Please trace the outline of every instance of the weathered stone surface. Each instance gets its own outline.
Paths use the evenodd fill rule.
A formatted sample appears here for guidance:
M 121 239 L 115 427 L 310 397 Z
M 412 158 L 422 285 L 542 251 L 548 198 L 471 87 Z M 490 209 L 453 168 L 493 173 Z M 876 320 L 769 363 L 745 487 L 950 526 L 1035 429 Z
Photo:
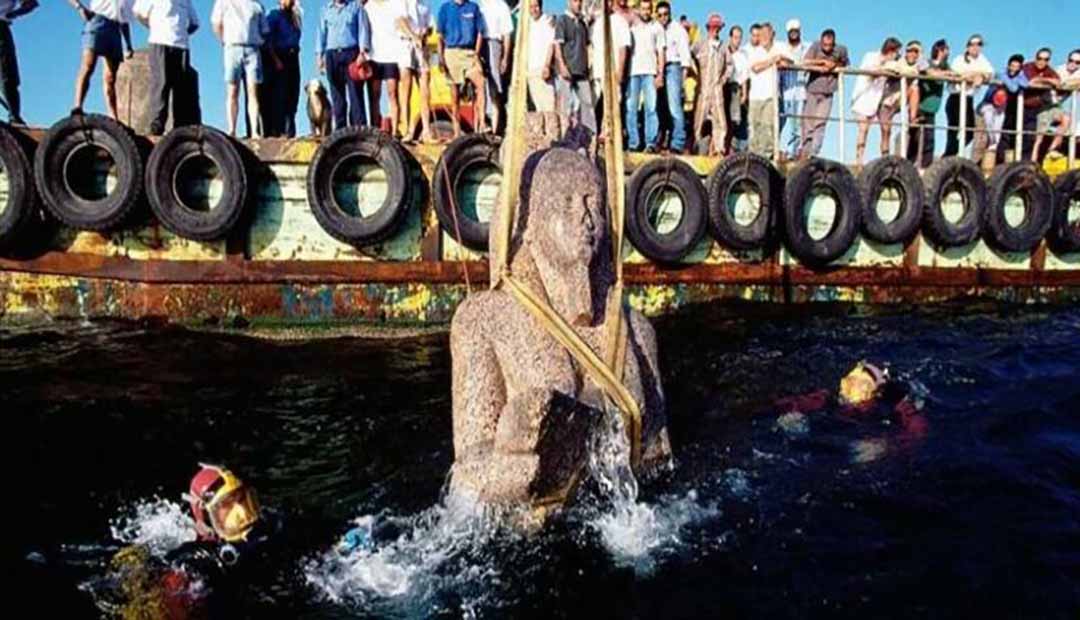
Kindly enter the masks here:
M 508 292 L 496 290 L 471 295 L 458 309 L 452 323 L 454 463 L 450 488 L 496 504 L 536 505 L 561 493 L 584 465 L 590 431 L 601 414 L 591 403 L 599 403 L 598 392 L 571 357 Z M 524 168 L 509 261 L 513 275 L 543 298 L 602 356 L 605 309 L 614 280 L 603 185 L 596 167 L 586 156 L 564 148 L 533 152 Z M 643 470 L 667 462 L 670 457 L 654 330 L 641 314 L 624 308 L 629 330 L 625 384 L 639 405 L 643 418 Z M 529 144 L 543 143 L 534 137 Z

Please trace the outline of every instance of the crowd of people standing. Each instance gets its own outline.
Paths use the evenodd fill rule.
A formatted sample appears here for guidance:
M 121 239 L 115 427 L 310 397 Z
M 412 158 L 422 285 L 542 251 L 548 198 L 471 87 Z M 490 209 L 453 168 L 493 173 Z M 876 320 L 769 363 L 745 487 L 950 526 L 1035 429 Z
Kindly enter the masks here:
M 701 30 L 684 16 L 676 21 L 669 1 L 638 0 L 633 9 L 626 0 L 610 0 L 611 64 L 618 92 L 628 150 L 723 155 L 742 150 L 792 161 L 819 154 L 842 78 L 837 70 L 852 67 L 848 50 L 828 28 L 813 42 L 805 41 L 800 19 L 787 20 L 781 37 L 770 23 L 727 27 L 721 14 L 709 13 Z M 433 71 L 437 70 L 449 84 L 449 117 L 454 137 L 462 132 L 459 95 L 470 92 L 472 130 L 503 132 L 516 21 L 505 0 L 448 0 L 434 13 L 426 0 L 325 0 L 319 11 L 314 50 L 315 65 L 327 85 L 334 128 L 362 125 L 380 126 L 401 139 L 434 141 L 431 100 Z M 920 41 L 887 37 L 879 48 L 863 54 L 849 104 L 857 126 L 856 163 L 863 162 L 872 125 L 879 126 L 881 154 L 897 153 L 926 165 L 935 154 L 935 119 L 943 107 L 948 122 L 944 155 L 957 155 L 971 143 L 971 157 L 1002 156 L 1016 141 L 1007 129 L 1019 125 L 1037 136 L 1025 142 L 1025 156 L 1036 157 L 1077 133 L 1064 103 L 1080 79 L 1080 49 L 1069 52 L 1066 63 L 1054 70 L 1050 48 L 1039 49 L 1030 62 L 1015 54 L 998 74 L 983 53 L 984 37 L 972 35 L 955 58 L 946 40 L 938 40 L 926 51 Z M 106 112 L 117 118 L 116 76 L 121 63 L 133 53 L 130 23 L 137 21 L 149 29 L 151 134 L 162 134 L 171 109 L 175 125 L 198 122 L 197 102 L 182 101 L 193 91 L 189 41 L 201 24 L 192 0 L 67 0 L 84 24 L 81 63 L 75 80 L 73 114 L 81 113 L 92 75 L 102 63 Z M 222 46 L 227 131 L 236 136 L 242 98 L 249 135 L 295 137 L 301 85 L 301 49 L 304 15 L 298 0 L 282 0 L 268 12 L 258 0 L 213 0 L 210 27 Z M 564 14 L 546 15 L 542 0 L 528 0 L 521 18 L 530 20 L 525 76 L 530 108 L 555 113 L 596 133 L 602 117 L 601 78 L 606 58 L 602 1 L 567 0 Z M 14 123 L 20 123 L 19 78 L 10 22 L 38 8 L 37 0 L 0 0 L 0 100 Z M 907 153 L 893 140 L 901 111 L 908 113 Z M 437 53 L 428 43 L 437 34 Z M 1025 93 L 1022 112 L 1016 100 Z

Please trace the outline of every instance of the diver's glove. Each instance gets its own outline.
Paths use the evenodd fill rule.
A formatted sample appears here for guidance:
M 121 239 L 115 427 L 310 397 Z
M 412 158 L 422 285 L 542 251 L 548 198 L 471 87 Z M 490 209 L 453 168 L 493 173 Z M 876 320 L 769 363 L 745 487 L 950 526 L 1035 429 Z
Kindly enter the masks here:
M 337 546 L 338 553 L 347 554 L 362 550 L 365 551 L 372 551 L 375 547 L 374 539 L 372 531 L 373 525 L 373 519 L 370 517 L 363 517 L 358 519 L 355 526 L 346 532 L 342 539 Z

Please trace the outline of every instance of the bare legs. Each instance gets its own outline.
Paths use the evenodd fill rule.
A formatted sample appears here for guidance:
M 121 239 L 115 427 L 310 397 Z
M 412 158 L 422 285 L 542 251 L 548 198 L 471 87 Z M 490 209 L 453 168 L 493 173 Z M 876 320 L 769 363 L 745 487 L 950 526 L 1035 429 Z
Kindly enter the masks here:
M 90 82 L 96 68 L 98 56 L 91 50 L 83 50 L 77 75 L 75 81 L 73 112 L 82 110 L 89 87 Z M 114 59 L 104 58 L 105 68 L 103 78 L 103 89 L 107 112 L 114 120 L 119 120 L 115 82 L 120 63 Z

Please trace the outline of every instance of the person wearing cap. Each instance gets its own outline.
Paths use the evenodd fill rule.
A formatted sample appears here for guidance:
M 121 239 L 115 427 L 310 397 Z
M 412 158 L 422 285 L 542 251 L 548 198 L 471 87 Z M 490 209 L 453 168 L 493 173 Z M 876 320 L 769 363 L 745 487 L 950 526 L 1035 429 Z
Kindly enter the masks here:
M 747 52 L 750 71 L 749 113 L 750 117 L 750 151 L 771 159 L 774 153 L 777 109 L 779 80 L 778 69 L 791 64 L 787 46 L 782 46 L 775 43 L 775 33 L 771 24 L 765 23 L 760 28 L 760 44 Z
M 557 106 L 562 117 L 585 127 L 592 133 L 596 133 L 595 101 L 589 72 L 588 59 L 589 23 L 582 10 L 582 0 L 568 0 L 566 12 L 558 17 L 555 23 L 555 60 L 558 78 L 556 84 Z
M 720 156 L 726 154 L 727 135 L 727 107 L 725 103 L 725 93 L 729 78 L 734 70 L 729 46 L 720 37 L 725 22 L 719 13 L 710 13 L 706 22 L 706 36 L 696 43 L 692 51 L 693 57 L 696 61 L 699 84 L 693 124 L 694 144 L 699 148 L 707 143 L 705 154 L 712 156 Z M 706 122 L 710 125 L 711 129 L 707 135 L 705 129 Z
M 28 14 L 39 6 L 38 0 L 0 0 L 0 105 L 7 110 L 11 125 L 26 125 L 21 115 L 20 78 L 15 44 L 11 32 L 10 25 L 13 20 Z
M 803 110 L 804 119 L 801 125 L 801 146 L 799 152 L 799 159 L 804 160 L 818 155 L 823 144 L 826 130 L 839 80 L 837 70 L 849 66 L 850 62 L 847 48 L 836 43 L 836 32 L 831 29 L 825 29 L 817 42 L 813 43 L 803 56 L 802 64 L 810 70 L 806 88 L 806 103 Z
M 882 139 L 890 138 L 894 117 L 903 110 L 905 98 L 909 124 L 914 124 L 918 116 L 919 94 L 918 77 L 928 66 L 922 56 L 923 46 L 917 39 L 906 43 L 903 56 L 888 66 L 897 76 L 888 78 L 883 95 L 882 107 L 884 111 L 882 115 L 889 120 L 882 121 Z M 901 152 L 902 136 L 898 135 L 896 141 L 896 153 Z M 891 150 L 883 147 L 883 153 L 888 154 Z M 907 85 L 904 91 L 904 78 L 907 78 Z
M 1047 152 L 1058 150 L 1070 129 L 1070 116 L 1061 108 L 1061 99 L 1056 89 L 1062 85 L 1060 77 L 1050 64 L 1052 53 L 1050 49 L 1044 47 L 1036 53 L 1035 61 L 1024 66 L 1024 73 L 1029 79 L 1029 88 L 1042 88 L 1028 92 L 1025 99 L 1025 113 L 1029 111 L 1036 116 L 1036 132 L 1030 154 L 1030 160 L 1037 162 L 1041 160 L 1041 146 L 1044 135 L 1050 134 L 1054 136 Z
M 366 63 L 371 49 L 371 26 L 362 5 L 351 0 L 328 0 L 321 12 L 315 48 L 318 70 L 327 74 L 335 130 L 350 126 L 360 126 L 366 124 L 366 108 L 361 88 L 349 75 L 349 65 L 353 63 Z
M 886 129 L 891 130 L 891 120 L 896 111 L 894 107 L 883 104 L 886 86 L 890 78 L 882 72 L 890 71 L 898 57 L 902 44 L 896 37 L 888 37 L 883 43 L 880 51 L 873 51 L 865 53 L 859 68 L 872 74 L 861 74 L 856 80 L 852 100 L 851 109 L 857 121 L 858 127 L 856 142 L 856 165 L 861 166 L 864 162 L 866 144 L 871 124 L 876 120 L 881 124 L 882 132 L 881 148 L 883 156 L 888 154 L 890 136 Z
M 112 118 L 119 120 L 117 109 L 116 74 L 121 63 L 133 54 L 130 30 L 133 0 L 93 0 L 85 7 L 80 0 L 67 0 L 85 23 L 83 30 L 83 47 L 80 66 L 75 82 L 75 90 L 72 114 L 81 114 L 84 101 L 99 58 L 104 60 L 103 87 L 107 112 Z
M 950 84 L 950 94 L 946 102 L 946 113 L 949 125 L 944 156 L 957 156 L 961 150 L 959 131 L 961 104 L 965 107 L 966 129 L 963 139 L 963 146 L 968 145 L 973 139 L 974 133 L 972 129 L 975 118 L 973 100 L 977 90 L 992 78 L 994 71 L 989 61 L 983 53 L 984 39 L 979 35 L 974 35 L 969 38 L 964 53 L 953 60 L 950 67 L 951 71 L 959 76 L 966 85 L 963 90 L 963 101 L 961 101 L 962 88 L 960 83 Z
M 485 87 L 482 66 L 479 60 L 486 28 L 482 13 L 476 3 L 471 0 L 450 0 L 441 6 L 437 16 L 437 30 L 439 34 L 439 54 L 442 72 L 450 82 L 451 120 L 453 128 L 453 138 L 457 138 L 461 133 L 459 115 L 459 97 L 458 90 L 467 81 L 472 84 L 476 97 L 474 105 L 477 132 L 487 132 Z
M 257 0 L 215 0 L 211 14 L 211 28 L 223 45 L 224 55 L 224 77 L 227 89 L 226 102 L 228 134 L 235 137 L 241 87 L 246 91 L 247 118 L 254 137 L 261 137 L 263 133 L 260 108 L 259 86 L 263 82 L 262 49 L 268 30 L 264 9 Z
M 663 113 L 660 118 L 661 126 L 668 134 L 668 148 L 675 153 L 682 153 L 686 148 L 686 127 L 683 105 L 684 83 L 693 64 L 687 30 L 680 24 L 672 20 L 670 3 L 665 0 L 657 4 L 657 21 L 664 29 L 666 43 L 663 94 L 660 98 Z
M 507 82 L 506 78 L 512 55 L 512 45 L 514 28 L 510 9 L 505 0 L 477 0 L 484 19 L 485 28 L 483 48 L 481 52 L 481 63 L 484 69 L 487 83 L 487 99 L 492 112 L 491 125 L 493 131 L 499 132 L 505 104 Z
M 657 92 L 664 84 L 665 55 L 667 47 L 665 29 L 652 18 L 652 0 L 639 0 L 636 22 L 631 27 L 632 44 L 630 62 L 630 73 L 626 106 L 625 128 L 628 134 L 628 148 L 632 151 L 642 151 L 641 133 L 638 128 L 639 102 L 644 101 L 644 151 L 652 153 L 658 152 L 659 121 L 657 109 Z
M 919 100 L 916 121 L 911 128 L 907 157 L 912 162 L 923 168 L 930 166 L 933 160 L 935 147 L 935 124 L 937 115 L 941 107 L 946 83 L 940 79 L 923 79 L 918 82 Z M 924 77 L 943 78 L 956 77 L 949 69 L 950 48 L 944 39 L 940 39 L 931 46 L 929 62 L 923 73 Z
M 779 72 L 782 111 L 779 121 L 780 125 L 780 147 L 782 159 L 793 160 L 798 159 L 802 138 L 802 129 L 804 110 L 807 98 L 806 88 L 809 77 L 805 71 L 785 70 Z M 786 23 L 787 41 L 783 44 L 786 48 L 786 55 L 792 64 L 801 65 L 809 46 L 801 39 L 801 22 L 797 19 L 791 19 Z
M 997 77 L 1002 84 L 990 87 L 976 109 L 976 133 L 972 146 L 972 160 L 981 163 L 989 153 L 996 162 L 999 144 L 1006 117 L 1006 110 L 1010 104 L 1015 108 L 1018 93 L 1029 86 L 1028 78 L 1023 72 L 1024 59 L 1022 55 L 1016 54 L 1009 58 L 1005 72 Z

